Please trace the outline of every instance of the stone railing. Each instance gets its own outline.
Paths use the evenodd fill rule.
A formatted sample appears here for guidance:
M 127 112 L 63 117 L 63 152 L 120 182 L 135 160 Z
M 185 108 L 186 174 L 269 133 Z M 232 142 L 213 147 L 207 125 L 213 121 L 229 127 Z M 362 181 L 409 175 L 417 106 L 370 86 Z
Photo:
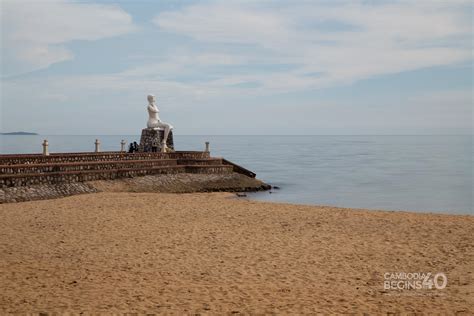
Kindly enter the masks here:
M 14 174 L 0 175 L 0 188 L 16 187 L 43 184 L 53 184 L 78 182 L 100 180 L 109 180 L 121 178 L 141 176 L 156 174 L 194 173 L 207 174 L 228 174 L 233 172 L 233 167 L 224 165 L 177 165 L 173 166 L 165 166 L 141 168 L 112 169 L 106 170 L 91 170 L 52 172 L 46 173 Z
M 43 173 L 57 172 L 76 171 L 99 170 L 121 169 L 130 168 L 151 168 L 161 166 L 177 166 L 177 159 L 151 159 L 147 160 L 143 159 L 144 160 L 131 160 L 109 161 L 72 162 L 66 163 L 56 163 L 32 164 L 0 165 L 0 175 L 5 174 L 20 174 Z
M 65 153 L 51 154 L 47 156 L 39 154 L 23 154 L 19 155 L 9 154 L 4 154 L 0 155 L 0 165 L 21 164 L 33 164 L 56 163 L 100 161 L 121 160 L 164 159 L 203 159 L 210 158 L 209 152 L 189 151 L 175 151 L 177 152 L 165 153 L 156 152 L 136 153 L 112 152 L 103 152 L 93 153 L 89 152 L 85 153 Z
M 223 163 L 221 158 L 208 158 L 206 159 L 177 159 L 177 164 L 180 165 L 222 165 Z
M 253 178 L 257 177 L 255 176 L 257 175 L 253 172 L 243 167 L 225 159 L 221 158 L 224 165 L 232 166 L 233 167 L 233 171 L 247 176 Z

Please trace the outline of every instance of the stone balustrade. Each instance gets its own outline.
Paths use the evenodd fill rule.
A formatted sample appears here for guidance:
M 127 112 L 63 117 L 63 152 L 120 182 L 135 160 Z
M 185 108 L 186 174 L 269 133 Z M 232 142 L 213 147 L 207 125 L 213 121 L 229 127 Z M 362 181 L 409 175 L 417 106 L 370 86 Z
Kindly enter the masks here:
M 117 152 L 105 152 L 93 153 L 89 152 L 85 153 L 50 153 L 48 157 L 41 154 L 4 154 L 0 155 L 0 165 L 13 164 L 28 164 L 51 163 L 81 162 L 84 161 L 100 161 L 123 160 L 137 160 L 160 159 L 203 159 L 210 158 L 210 153 L 206 152 L 192 151 L 179 151 L 167 153 L 156 152 L 134 153 Z
M 17 174 L 40 173 L 60 172 L 71 171 L 102 170 L 120 169 L 129 168 L 150 168 L 160 166 L 175 166 L 179 163 L 177 159 L 153 159 L 151 160 L 134 160 L 112 161 L 75 162 L 66 163 L 30 164 L 0 165 L 0 175 L 5 174 Z
M 155 174 L 195 173 L 208 174 L 226 174 L 234 172 L 232 166 L 220 165 L 176 165 L 174 166 L 144 167 L 138 168 L 111 169 L 97 170 L 63 171 L 44 173 L 12 174 L 6 174 L 0 175 L 0 188 L 16 187 L 43 184 L 69 183 L 99 180 L 109 180 L 121 178 L 141 176 Z

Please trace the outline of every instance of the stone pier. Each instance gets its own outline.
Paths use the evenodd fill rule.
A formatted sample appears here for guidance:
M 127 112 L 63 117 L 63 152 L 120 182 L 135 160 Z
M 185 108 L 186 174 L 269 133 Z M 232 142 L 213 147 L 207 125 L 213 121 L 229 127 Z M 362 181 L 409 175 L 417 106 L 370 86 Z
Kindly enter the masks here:
M 148 192 L 154 188 L 162 192 L 192 192 L 215 191 L 255 191 L 268 189 L 271 187 L 254 178 L 256 174 L 221 157 L 211 157 L 209 152 L 201 151 L 190 151 L 127 153 L 118 151 L 106 152 L 98 152 L 37 154 L 0 154 L 0 204 L 4 203 L 54 198 L 83 193 L 90 193 L 98 191 L 90 183 L 100 181 L 106 183 L 136 178 L 135 182 L 130 182 L 131 190 Z

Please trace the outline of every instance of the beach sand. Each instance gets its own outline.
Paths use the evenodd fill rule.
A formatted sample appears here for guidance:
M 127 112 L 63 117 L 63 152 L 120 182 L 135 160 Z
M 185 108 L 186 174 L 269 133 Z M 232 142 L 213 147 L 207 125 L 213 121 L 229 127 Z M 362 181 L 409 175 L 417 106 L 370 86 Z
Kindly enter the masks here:
M 339 208 L 266 203 L 235 198 L 229 193 L 166 194 L 162 193 L 120 193 L 109 192 L 68 197 L 60 199 L 0 205 L 0 314 L 28 312 L 77 312 L 93 313 L 131 312 L 146 313 L 253 314 L 272 313 L 283 314 L 322 313 L 411 313 L 472 314 L 474 303 L 474 247 L 474 217 L 344 209 Z M 388 272 L 444 272 L 449 280 L 445 289 L 383 290 L 384 275 Z

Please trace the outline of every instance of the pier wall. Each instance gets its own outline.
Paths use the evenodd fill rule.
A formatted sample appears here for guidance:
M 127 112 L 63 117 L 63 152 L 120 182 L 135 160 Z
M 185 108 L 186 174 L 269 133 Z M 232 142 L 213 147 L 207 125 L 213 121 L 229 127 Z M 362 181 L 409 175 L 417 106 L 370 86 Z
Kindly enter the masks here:
M 28 186 L 42 184 L 52 184 L 82 182 L 88 181 L 105 180 L 110 180 L 157 174 L 197 173 L 198 174 L 226 174 L 234 172 L 232 166 L 210 166 L 168 166 L 148 168 L 147 167 L 135 168 L 128 166 L 128 168 L 118 169 L 91 170 L 71 171 L 48 172 L 44 173 L 16 174 L 6 176 L 0 175 L 0 188 Z

